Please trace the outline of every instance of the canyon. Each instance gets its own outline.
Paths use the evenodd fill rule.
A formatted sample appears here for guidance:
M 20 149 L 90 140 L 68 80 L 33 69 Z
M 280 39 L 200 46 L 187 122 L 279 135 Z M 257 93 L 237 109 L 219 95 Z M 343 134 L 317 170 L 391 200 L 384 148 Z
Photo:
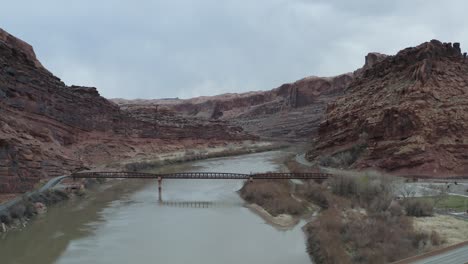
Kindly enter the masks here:
M 271 90 L 184 99 L 105 99 L 95 87 L 68 86 L 50 72 L 37 60 L 32 46 L 0 29 L 0 192 L 23 192 L 29 190 L 42 179 L 130 159 L 171 151 L 181 151 L 199 146 L 219 146 L 249 140 L 282 141 L 309 146 L 306 159 L 319 165 L 325 156 L 335 158 L 345 153 L 353 156 L 343 166 L 358 169 L 371 168 L 401 175 L 426 175 L 430 176 L 461 175 L 468 171 L 468 65 L 458 43 L 444 43 L 434 40 L 413 48 L 407 48 L 392 56 L 372 52 L 366 56 L 364 66 L 356 71 L 332 77 L 307 77 L 292 83 L 287 83 Z
M 418 46 L 404 49 L 393 56 L 373 52 L 366 55 L 364 66 L 352 72 L 332 77 L 308 77 L 292 83 L 284 84 L 274 90 L 183 99 L 137 100 L 113 99 L 119 106 L 135 111 L 153 107 L 191 117 L 208 120 L 222 120 L 241 127 L 249 133 L 264 139 L 297 142 L 306 146 L 311 145 L 305 157 L 315 165 L 357 169 L 372 169 L 396 175 L 438 177 L 468 175 L 468 104 L 468 63 L 458 43 L 442 43 L 436 39 Z
M 0 193 L 17 193 L 29 190 L 42 179 L 64 174 L 74 171 L 150 154 L 178 150 L 204 145 L 221 145 L 229 142 L 256 139 L 244 132 L 242 128 L 230 125 L 223 121 L 191 119 L 169 115 L 162 112 L 154 113 L 150 111 L 142 115 L 132 115 L 114 103 L 102 97 L 95 87 L 67 86 L 57 77 L 52 74 L 39 63 L 31 46 L 0 29 Z M 152 118 L 144 118 L 145 115 L 152 115 Z

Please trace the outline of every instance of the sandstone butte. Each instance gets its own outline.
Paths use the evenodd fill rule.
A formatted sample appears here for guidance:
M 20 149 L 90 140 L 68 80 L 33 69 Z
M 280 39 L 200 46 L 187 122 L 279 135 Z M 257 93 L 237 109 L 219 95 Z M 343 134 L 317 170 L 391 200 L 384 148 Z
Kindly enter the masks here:
M 416 47 L 403 50 L 393 57 L 373 52 L 366 56 L 364 66 L 356 71 L 332 77 L 308 77 L 272 90 L 184 99 L 158 99 L 148 100 L 104 99 L 94 87 L 67 86 L 44 68 L 37 59 L 31 46 L 0 29 L 0 191 L 24 191 L 39 179 L 154 152 L 182 149 L 207 142 L 221 142 L 260 138 L 268 140 L 303 141 L 314 141 L 314 147 L 306 154 L 309 161 L 348 150 L 357 144 L 366 146 L 351 167 L 358 168 L 374 168 L 398 174 L 421 174 L 433 176 L 467 174 L 467 65 L 458 44 L 446 44 L 435 40 Z
M 365 147 L 352 166 L 356 168 L 377 168 L 394 174 L 411 175 L 443 176 L 468 175 L 468 61 L 461 52 L 459 43 L 442 43 L 436 39 L 415 47 L 403 49 L 395 55 L 386 57 L 369 68 L 364 70 L 360 76 L 354 79 L 339 98 L 328 105 L 324 118 L 320 125 L 315 147 L 308 154 L 308 159 L 313 160 L 322 155 L 331 155 L 348 150 L 359 144 Z

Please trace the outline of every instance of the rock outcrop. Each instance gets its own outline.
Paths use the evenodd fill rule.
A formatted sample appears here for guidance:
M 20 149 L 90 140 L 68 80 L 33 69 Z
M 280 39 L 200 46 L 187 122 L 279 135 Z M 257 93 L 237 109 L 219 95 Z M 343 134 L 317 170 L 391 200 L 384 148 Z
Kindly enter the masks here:
M 404 49 L 394 56 L 389 56 L 378 62 L 372 62 L 349 86 L 341 97 L 328 105 L 325 120 L 320 124 L 319 135 L 316 141 L 316 148 L 308 153 L 308 160 L 314 160 L 320 156 L 335 155 L 363 147 L 362 151 L 350 151 L 357 157 L 352 157 L 353 162 L 352 166 L 357 168 L 372 167 L 395 173 L 442 176 L 447 175 L 468 174 L 468 63 L 463 56 L 458 43 L 443 43 L 433 39 L 416 47 Z
M 0 28 L 0 41 L 14 50 L 18 51 L 24 54 L 28 59 L 30 61 L 37 67 L 42 69 L 45 70 L 45 69 L 36 57 L 35 53 L 32 46 L 22 40 L 17 38 Z
M 60 175 L 83 167 L 115 162 L 121 159 L 174 149 L 181 149 L 205 142 L 231 141 L 255 138 L 243 132 L 241 128 L 229 126 L 223 122 L 188 122 L 183 118 L 161 112 L 151 112 L 151 118 L 144 118 L 145 112 L 138 116 L 121 109 L 118 105 L 100 96 L 96 88 L 91 87 L 67 86 L 58 78 L 45 69 L 36 58 L 32 46 L 0 30 L 0 192 L 21 192 L 29 189 L 42 178 Z

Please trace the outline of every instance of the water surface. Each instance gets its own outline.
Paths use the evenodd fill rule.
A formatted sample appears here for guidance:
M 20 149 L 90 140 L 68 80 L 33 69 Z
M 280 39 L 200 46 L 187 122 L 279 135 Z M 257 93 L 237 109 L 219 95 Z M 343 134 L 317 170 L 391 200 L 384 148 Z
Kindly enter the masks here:
M 294 229 L 285 231 L 279 230 L 266 223 L 262 218 L 243 206 L 243 202 L 236 192 L 243 183 L 238 180 L 163 180 L 162 202 L 158 201 L 157 183 L 153 181 L 127 180 L 111 186 L 101 186 L 97 194 L 92 194 L 86 199 L 80 199 L 63 203 L 50 209 L 46 215 L 40 216 L 30 223 L 23 232 L 10 232 L 0 238 L 0 262 L 5 264 L 50 263 L 68 264 L 81 263 L 111 264 L 144 263 L 182 264 L 190 263 L 200 264 L 239 263 L 300 264 L 311 263 L 305 251 L 304 236 L 298 224 Z M 163 170 L 184 171 L 238 172 L 243 173 L 273 171 L 280 169 L 275 160 L 282 152 L 268 152 L 264 153 L 194 162 L 189 165 L 167 167 Z

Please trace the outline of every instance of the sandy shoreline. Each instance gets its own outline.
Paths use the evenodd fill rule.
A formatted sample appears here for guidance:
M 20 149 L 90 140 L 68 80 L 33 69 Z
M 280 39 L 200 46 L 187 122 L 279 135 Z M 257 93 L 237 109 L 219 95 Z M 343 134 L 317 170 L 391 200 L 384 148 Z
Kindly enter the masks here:
M 268 223 L 278 228 L 283 229 L 290 229 L 294 227 L 295 225 L 299 223 L 300 219 L 291 215 L 287 214 L 281 214 L 277 216 L 273 216 L 262 207 L 254 203 L 252 204 L 246 204 L 245 206 L 255 213 L 261 217 Z

